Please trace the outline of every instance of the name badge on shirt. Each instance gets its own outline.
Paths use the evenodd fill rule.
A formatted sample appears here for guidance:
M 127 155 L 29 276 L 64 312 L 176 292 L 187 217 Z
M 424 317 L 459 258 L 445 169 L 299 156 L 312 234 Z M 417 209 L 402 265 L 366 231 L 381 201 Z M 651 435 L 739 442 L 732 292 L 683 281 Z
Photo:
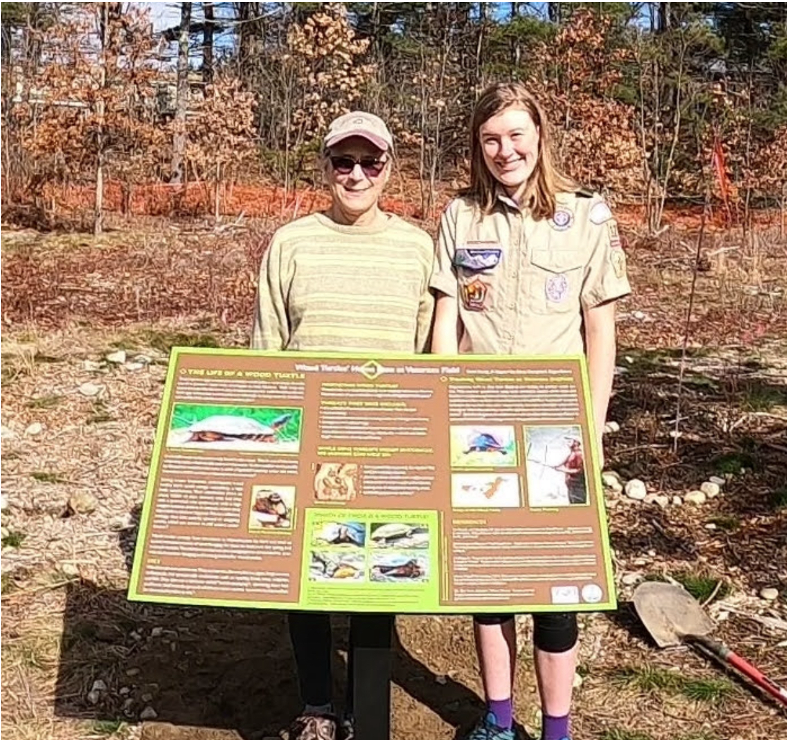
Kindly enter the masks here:
M 502 249 L 498 248 L 476 248 L 468 246 L 456 249 L 454 260 L 454 265 L 460 267 L 473 271 L 477 271 L 496 267 L 500 262 L 502 255 Z

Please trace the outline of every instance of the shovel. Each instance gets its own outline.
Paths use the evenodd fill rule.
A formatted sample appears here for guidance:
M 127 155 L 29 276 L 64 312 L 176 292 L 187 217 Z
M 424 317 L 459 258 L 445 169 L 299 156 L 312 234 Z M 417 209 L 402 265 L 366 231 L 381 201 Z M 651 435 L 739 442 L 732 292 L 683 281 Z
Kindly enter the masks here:
M 708 637 L 716 624 L 710 619 L 697 601 L 682 587 L 668 583 L 653 581 L 647 581 L 640 584 L 635 590 L 633 597 L 635 609 L 642 623 L 660 648 L 688 643 L 699 645 L 721 661 L 743 674 L 785 706 L 788 700 L 788 695 L 783 688 L 725 645 Z

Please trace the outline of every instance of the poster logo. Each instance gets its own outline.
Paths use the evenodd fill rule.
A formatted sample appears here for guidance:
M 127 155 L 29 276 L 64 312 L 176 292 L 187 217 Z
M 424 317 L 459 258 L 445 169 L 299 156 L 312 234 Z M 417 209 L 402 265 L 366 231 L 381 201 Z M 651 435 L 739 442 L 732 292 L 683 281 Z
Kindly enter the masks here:
M 572 604 L 579 603 L 579 589 L 575 586 L 553 586 L 551 590 L 552 603 L 557 604 Z
M 589 603 L 599 603 L 603 597 L 603 592 L 600 586 L 594 583 L 584 585 L 581 592 L 583 600 Z
M 361 366 L 360 370 L 361 374 L 369 380 L 373 380 L 379 377 L 384 372 L 384 368 L 380 364 L 373 360 L 372 360 Z

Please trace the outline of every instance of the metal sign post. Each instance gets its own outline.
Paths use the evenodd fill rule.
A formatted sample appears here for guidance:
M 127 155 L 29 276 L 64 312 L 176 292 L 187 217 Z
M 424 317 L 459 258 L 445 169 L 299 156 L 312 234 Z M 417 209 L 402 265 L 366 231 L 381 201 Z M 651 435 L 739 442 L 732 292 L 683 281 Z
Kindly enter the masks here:
M 394 619 L 393 615 L 357 615 L 353 630 L 353 638 L 348 659 L 351 663 L 349 672 L 355 721 L 355 737 L 361 740 L 388 740 L 390 736 L 391 697 L 390 684 L 392 661 L 391 647 Z

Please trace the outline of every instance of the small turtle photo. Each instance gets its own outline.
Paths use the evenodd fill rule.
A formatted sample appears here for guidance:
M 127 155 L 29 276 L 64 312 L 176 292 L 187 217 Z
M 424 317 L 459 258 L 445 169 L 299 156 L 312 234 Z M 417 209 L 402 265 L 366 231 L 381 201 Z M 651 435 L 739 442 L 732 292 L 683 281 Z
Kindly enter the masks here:
M 429 548 L 430 535 L 428 526 L 421 524 L 394 522 L 388 523 L 372 523 L 370 530 L 370 541 L 372 548 L 379 549 L 395 548 L 400 549 L 425 549 Z
M 256 486 L 252 487 L 251 504 L 248 527 L 250 532 L 274 528 L 279 529 L 292 529 L 293 523 L 293 509 L 295 498 L 295 487 L 279 486 Z
M 512 467 L 517 465 L 517 453 L 514 427 L 510 426 L 454 426 L 450 427 L 450 441 L 451 463 L 453 467 Z
M 294 453 L 299 452 L 303 410 L 288 408 L 268 408 L 221 406 L 211 406 L 195 404 L 175 404 L 173 411 L 167 442 L 168 447 L 210 450 L 226 450 L 264 452 L 289 452 Z
M 428 578 L 428 560 L 426 556 L 406 553 L 392 553 L 390 554 L 377 554 L 372 556 L 370 571 L 370 580 L 374 582 L 390 582 L 403 583 L 426 582 Z
M 363 554 L 358 554 L 330 551 L 312 550 L 310 554 L 309 580 L 319 582 L 356 582 L 365 580 L 365 558 Z
M 364 548 L 366 541 L 366 525 L 360 522 L 350 521 L 330 521 L 317 523 L 314 527 L 311 541 L 314 546 L 324 546 L 328 545 L 340 547 L 344 549 L 351 549 Z

